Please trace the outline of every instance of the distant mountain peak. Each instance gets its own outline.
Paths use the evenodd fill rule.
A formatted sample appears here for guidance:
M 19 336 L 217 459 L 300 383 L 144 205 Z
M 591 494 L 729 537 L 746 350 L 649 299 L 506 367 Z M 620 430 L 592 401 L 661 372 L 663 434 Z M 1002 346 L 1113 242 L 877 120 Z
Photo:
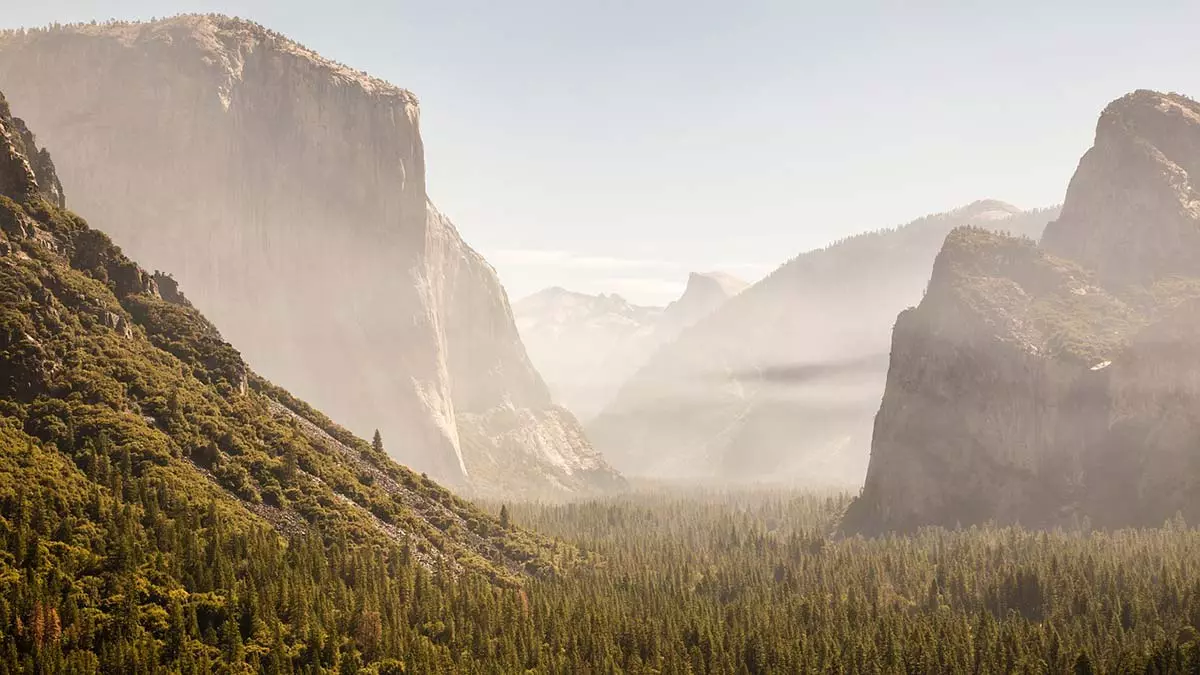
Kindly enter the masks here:
M 531 358 L 551 388 L 556 399 L 581 416 L 598 413 L 630 375 L 648 359 L 655 350 L 710 313 L 745 287 L 745 282 L 722 272 L 695 272 L 690 274 L 686 289 L 682 296 L 665 308 L 634 305 L 616 293 L 590 295 L 552 286 L 513 303 L 518 328 Z
M 886 368 L 880 366 L 897 312 L 921 300 L 934 258 L 947 234 L 958 226 L 972 225 L 1038 236 L 1055 209 L 1020 211 L 1001 201 L 983 200 L 894 227 L 848 237 L 824 248 L 801 253 L 664 344 L 623 386 L 604 411 L 588 425 L 592 439 L 618 467 L 631 474 L 663 480 L 780 480 L 847 486 L 859 482 L 865 472 L 873 417 L 883 390 Z M 722 275 L 692 275 L 687 293 L 667 311 L 677 311 L 709 292 L 739 292 L 740 285 L 721 284 Z M 792 377 L 777 378 L 770 374 L 820 372 L 823 376 L 800 382 Z
M 954 212 L 979 221 L 994 221 L 1006 219 L 1023 212 L 1019 208 L 1003 201 L 991 199 L 982 199 L 974 202 L 958 209 Z
M 748 283 L 724 272 L 690 272 L 685 291 L 679 299 L 669 304 L 664 311 L 664 321 L 670 323 L 680 330 L 697 322 L 710 314 L 728 300 L 746 288 Z
M 662 309 L 634 305 L 617 293 L 593 295 L 566 289 L 560 286 L 552 286 L 536 292 L 513 303 L 513 308 L 518 320 L 560 321 L 569 316 L 577 318 L 586 316 L 595 317 L 602 314 L 639 315 L 647 312 L 656 313 Z
M 706 272 L 690 272 L 685 295 L 692 292 L 708 292 L 714 287 L 727 297 L 731 297 L 742 291 L 748 286 L 747 282 L 727 273 L 719 271 L 708 271 Z

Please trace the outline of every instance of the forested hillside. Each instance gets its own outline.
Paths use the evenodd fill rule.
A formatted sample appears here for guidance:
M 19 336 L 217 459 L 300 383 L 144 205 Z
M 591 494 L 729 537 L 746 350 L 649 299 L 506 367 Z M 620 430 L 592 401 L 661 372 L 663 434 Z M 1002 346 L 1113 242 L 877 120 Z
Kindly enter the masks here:
M 485 607 L 494 615 L 518 611 L 518 587 L 528 575 L 550 575 L 576 558 L 574 552 L 505 526 L 429 480 L 393 463 L 384 453 L 249 371 L 236 350 L 190 305 L 168 275 L 151 275 L 123 256 L 107 237 L 64 209 L 52 162 L 0 97 L 0 459 L 0 662 L 8 669 L 26 672 L 150 672 L 155 664 L 192 673 L 223 669 L 217 664 L 239 662 L 270 671 L 403 657 L 420 672 L 449 657 L 454 621 Z
M 1020 529 L 923 530 L 912 537 L 831 538 L 849 498 L 792 493 L 653 495 L 560 506 L 494 505 L 499 522 L 386 459 L 305 405 L 244 370 L 238 354 L 184 301 L 167 276 L 149 277 L 82 221 L 47 201 L 30 172 L 1 182 L 0 321 L 4 421 L 0 440 L 0 672 L 551 673 L 996 672 L 1185 672 L 1200 667 L 1200 534 L 1176 520 L 1157 530 L 1031 532 Z M 9 153 L 4 169 L 29 166 L 20 153 Z
M 572 414 L 556 405 L 525 353 L 497 274 L 428 201 L 415 97 L 240 18 L 197 16 L 0 32 L 0 83 L 53 125 L 54 160 L 0 95 L 0 674 L 357 674 L 765 675 L 779 673 L 1200 673 L 1200 195 L 1200 102 L 1142 90 L 1107 107 L 1061 210 L 1022 211 L 991 200 L 802 254 L 745 292 L 693 295 L 663 311 L 679 324 L 591 430 L 651 487 L 633 488 L 599 455 Z M 279 373 L 362 433 L 391 416 L 369 443 L 265 376 Z M 480 500 L 469 502 L 394 457 L 422 461 Z M 495 176 L 520 181 L 539 147 L 528 143 Z M 855 486 L 871 435 L 871 467 L 862 490 L 795 491 L 793 484 Z M 720 172 L 720 135 L 704 134 L 705 171 Z M 593 180 L 587 194 L 653 209 Z M 104 233 L 175 273 L 143 269 Z M 737 101 L 736 123 L 753 101 L 695 87 L 706 100 Z M 572 150 L 567 125 L 543 125 L 554 144 Z M 648 109 L 633 90 L 603 110 Z M 599 268 L 633 269 L 653 259 L 607 258 Z M 722 490 L 663 486 L 679 480 L 722 481 Z M 873 172 L 860 172 L 858 194 L 874 194 Z M 83 203 L 103 233 L 66 208 Z M 638 182 L 670 197 L 670 180 Z M 748 216 L 734 234 L 753 239 Z M 484 74 L 508 86 L 502 67 Z M 769 143 L 787 140 L 763 125 Z M 686 236 L 708 236 L 689 221 Z
M 61 195 L 46 189 L 54 167 L 4 109 L 0 163 L 0 407 L 0 672 L 512 673 L 1039 672 L 1177 672 L 1200 669 L 1200 534 L 1177 519 L 1156 530 L 1030 532 L 1019 528 L 929 529 L 910 537 L 832 538 L 849 498 L 783 492 L 636 496 L 572 505 L 494 504 L 485 512 L 389 461 L 382 452 L 247 370 L 238 353 L 190 306 L 168 275 L 148 275 L 82 220 L 59 207 Z
M 564 538 L 598 554 L 605 564 L 529 587 L 538 633 L 559 657 L 538 664 L 553 672 L 589 672 L 589 664 L 603 664 L 596 672 L 675 673 L 1196 673 L 1200 664 L 1200 533 L 1176 518 L 1157 529 L 1094 531 L 1078 528 L 1038 532 L 1017 527 L 929 528 L 911 536 L 830 538 L 849 496 L 761 490 L 738 492 L 650 493 L 578 505 L 514 507 L 513 521 Z

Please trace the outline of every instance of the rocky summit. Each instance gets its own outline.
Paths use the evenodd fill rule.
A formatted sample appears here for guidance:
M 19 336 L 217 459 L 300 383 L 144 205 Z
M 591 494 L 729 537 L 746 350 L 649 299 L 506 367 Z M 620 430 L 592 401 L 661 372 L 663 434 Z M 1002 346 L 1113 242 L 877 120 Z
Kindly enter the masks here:
M 1200 480 L 1196 440 L 1200 427 L 1200 204 L 1190 178 L 1200 169 L 1200 104 L 1178 95 L 1139 91 L 1111 103 L 1100 116 L 1095 144 L 1083 157 L 1069 187 L 1060 218 L 1047 226 L 1041 245 L 971 229 L 956 229 L 946 240 L 934 266 L 926 297 L 896 321 L 885 394 L 876 419 L 870 466 L 864 491 L 845 517 L 844 529 L 869 533 L 932 524 L 951 525 L 990 521 L 1043 525 L 1085 522 L 1108 526 L 1159 524 L 1179 513 L 1190 520 L 1200 516 Z
M 573 415 L 556 405 L 520 341 L 504 290 L 489 264 L 463 241 L 452 223 L 428 201 L 417 99 L 410 92 L 335 62 L 252 22 L 211 15 L 193 15 L 146 23 L 61 26 L 0 34 L 0 80 L 53 151 L 74 204 L 135 257 L 154 267 L 172 271 L 194 304 L 215 321 L 261 373 L 295 391 L 365 436 L 377 427 L 391 456 L 458 487 L 485 494 L 559 495 L 604 490 L 624 484 L 588 442 Z
M 1149 285 L 1168 275 L 1200 276 L 1200 187 L 1194 182 L 1200 175 L 1200 105 L 1184 96 L 1141 90 L 1110 103 L 1099 117 L 1094 146 L 1085 153 L 1069 185 L 1061 217 L 1046 230 L 1042 244 L 1049 252 L 1075 260 L 1093 270 L 1106 285 L 1116 288 L 1132 285 Z
M 594 442 L 623 472 L 663 480 L 758 482 L 766 481 L 857 488 L 866 472 L 872 420 L 884 388 L 889 337 L 896 313 L 920 300 L 931 264 L 944 237 L 956 226 L 972 224 L 991 229 L 1038 236 L 1057 210 L 1023 211 L 1003 202 L 986 199 L 946 213 L 929 216 L 900 227 L 851 237 L 822 249 L 801 254 L 695 323 L 661 348 L 623 386 L 601 415 L 587 424 Z

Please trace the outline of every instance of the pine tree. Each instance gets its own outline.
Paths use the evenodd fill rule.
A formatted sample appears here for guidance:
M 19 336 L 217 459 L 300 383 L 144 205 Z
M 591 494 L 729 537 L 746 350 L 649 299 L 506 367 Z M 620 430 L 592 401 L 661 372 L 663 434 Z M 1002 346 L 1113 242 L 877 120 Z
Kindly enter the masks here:
M 501 527 L 505 529 L 509 529 L 511 525 L 509 510 L 508 511 L 507 505 L 502 505 L 501 507 L 499 516 Z
M 1091 675 L 1096 672 L 1089 655 L 1086 651 L 1082 651 L 1078 656 L 1074 665 L 1074 670 L 1075 675 Z
M 376 429 L 373 436 L 372 442 L 372 446 L 374 450 L 378 453 L 384 453 L 384 447 L 380 431 Z

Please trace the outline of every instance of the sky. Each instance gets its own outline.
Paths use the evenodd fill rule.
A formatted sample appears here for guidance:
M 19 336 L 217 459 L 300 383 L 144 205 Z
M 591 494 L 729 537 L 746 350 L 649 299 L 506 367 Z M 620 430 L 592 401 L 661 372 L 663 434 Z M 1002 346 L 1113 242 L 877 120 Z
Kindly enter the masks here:
M 1107 102 L 1139 87 L 1200 95 L 1200 2 L 991 2 L 614 0 L 41 0 L 4 7 L 0 27 L 215 11 L 256 20 L 327 56 L 409 89 L 420 98 L 429 196 L 495 268 L 514 300 L 553 284 L 589 293 L 616 292 L 643 304 L 665 304 L 682 291 L 689 271 L 721 270 L 753 281 L 797 254 L 854 233 L 891 226 L 986 197 L 1028 208 L 1060 203 L 1079 156 L 1090 146 L 1097 116 Z

